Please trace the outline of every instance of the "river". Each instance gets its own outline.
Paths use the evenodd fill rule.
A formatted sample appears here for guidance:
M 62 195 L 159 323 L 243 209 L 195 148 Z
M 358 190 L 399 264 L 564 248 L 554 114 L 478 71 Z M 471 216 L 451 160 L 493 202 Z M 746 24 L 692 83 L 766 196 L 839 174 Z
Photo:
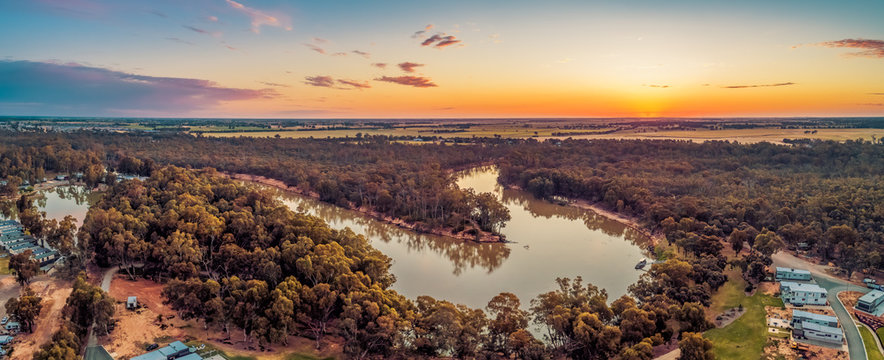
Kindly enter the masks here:
M 77 221 L 78 226 L 82 224 L 90 205 L 96 202 L 100 197 L 102 193 L 98 192 L 91 192 L 84 187 L 79 185 L 61 185 L 49 189 L 37 191 L 33 196 L 34 204 L 42 211 L 46 212 L 47 218 L 61 221 L 65 216 L 70 215 L 74 217 Z M 14 202 L 5 205 L 10 206 L 13 213 L 13 218 L 16 218 Z M 0 217 L 4 217 L 1 213 Z
M 291 192 L 270 188 L 289 208 L 321 218 L 338 230 L 347 227 L 369 239 L 372 245 L 393 259 L 391 271 L 397 278 L 393 288 L 411 299 L 426 295 L 482 309 L 494 295 L 506 291 L 518 295 L 524 308 L 538 294 L 555 289 L 555 278 L 583 276 L 584 281 L 607 290 L 611 300 L 625 294 L 629 285 L 636 282 L 641 273 L 633 267 L 644 255 L 642 249 L 646 248 L 649 240 L 633 229 L 588 210 L 558 205 L 539 199 L 524 191 L 502 188 L 496 181 L 498 173 L 495 168 L 489 167 L 461 173 L 457 186 L 495 194 L 510 211 L 512 218 L 501 231 L 511 243 L 476 243 L 410 231 L 375 219 L 362 213 L 342 208 Z M 73 215 L 81 225 L 89 206 L 101 194 L 88 192 L 81 186 L 60 186 L 38 192 L 34 203 L 51 218 L 60 220 L 66 215 Z
M 489 167 L 462 173 L 457 182 L 459 187 L 494 193 L 510 211 L 512 218 L 501 231 L 511 243 L 505 244 L 481 244 L 426 234 L 418 234 L 378 220 L 358 212 L 341 208 L 290 192 L 275 190 L 281 200 L 292 209 L 322 218 L 336 229 L 350 228 L 356 233 L 365 235 L 373 246 L 393 259 L 391 271 L 398 279 L 392 288 L 411 299 L 425 295 L 483 309 L 492 297 L 501 292 L 512 292 L 520 298 L 524 308 L 538 295 L 556 288 L 555 278 L 583 276 L 584 281 L 606 289 L 611 300 L 625 294 L 629 285 L 637 281 L 641 273 L 633 267 L 644 255 L 643 250 L 650 240 L 631 228 L 590 211 L 568 206 L 562 206 L 538 199 L 523 191 L 502 188 L 496 181 L 498 173 L 495 168 Z

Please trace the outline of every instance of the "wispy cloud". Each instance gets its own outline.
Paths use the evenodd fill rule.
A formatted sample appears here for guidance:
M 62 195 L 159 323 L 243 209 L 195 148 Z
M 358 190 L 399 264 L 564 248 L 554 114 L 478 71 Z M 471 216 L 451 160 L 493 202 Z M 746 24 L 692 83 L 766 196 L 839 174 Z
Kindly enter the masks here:
M 370 58 L 371 54 L 367 52 L 358 50 L 352 50 L 351 52 L 358 55 L 362 56 L 366 58 Z
M 796 85 L 796 83 L 790 82 L 786 82 L 782 83 L 764 84 L 741 85 L 734 85 L 722 86 L 722 88 L 731 89 L 753 88 L 766 87 L 774 87 L 787 86 Z
M 343 85 L 352 87 L 358 89 L 362 89 L 371 88 L 371 85 L 367 82 L 359 82 L 351 80 L 346 80 L 340 79 L 339 78 L 338 83 Z
M 224 87 L 209 80 L 139 75 L 73 63 L 62 64 L 56 63 L 24 61 L 0 61 L 0 94 L 4 94 L 0 101 L 0 113 L 11 113 L 11 103 L 31 103 L 36 105 L 24 108 L 16 107 L 13 112 L 20 114 L 69 115 L 111 115 L 123 113 L 156 113 L 158 108 L 171 115 L 212 107 L 222 102 L 277 97 L 277 93 L 270 89 L 248 89 Z
M 320 87 L 327 87 L 329 88 L 334 87 L 335 81 L 331 76 L 306 76 L 304 83 L 311 86 Z
M 437 87 L 437 85 L 428 78 L 415 76 L 402 76 L 396 77 L 384 76 L 373 80 L 378 81 L 393 83 L 403 85 L 411 86 L 420 88 Z
M 167 18 L 167 15 L 164 13 L 157 10 L 149 10 L 148 13 L 152 14 L 158 17 L 165 18 Z
M 869 95 L 877 95 L 884 96 L 884 92 L 872 92 L 874 93 L 869 93 Z
M 386 63 L 374 63 L 370 65 L 381 69 L 385 69 L 386 68 L 388 64 Z
M 643 86 L 654 88 L 668 88 L 672 86 L 668 85 L 652 84 L 651 84 L 643 84 Z
M 248 16 L 251 20 L 252 32 L 259 33 L 262 26 L 267 26 L 283 28 L 288 31 L 292 29 L 290 21 L 285 15 L 273 14 L 243 5 L 244 4 L 231 0 L 225 0 L 232 8 Z
M 856 39 L 842 39 L 844 40 L 831 41 L 814 44 L 814 45 L 835 48 L 849 48 L 860 49 L 861 51 L 847 54 L 851 56 L 865 57 L 884 58 L 884 40 Z
M 98 16 L 104 15 L 109 11 L 107 6 L 98 2 L 90 0 L 36 0 L 36 2 L 46 7 L 51 11 L 54 11 L 64 15 L 71 15 L 77 17 L 81 17 L 92 18 Z
M 196 45 L 193 43 L 176 37 L 168 37 L 164 39 L 179 43 L 189 45 Z
M 186 25 L 181 25 L 185 28 L 197 33 L 208 35 L 215 37 L 219 37 L 221 36 L 221 32 L 214 32 L 195 27 Z
M 452 45 L 456 44 L 461 43 L 461 40 L 456 39 L 456 37 L 452 35 L 447 35 L 443 33 L 438 33 L 422 41 L 421 46 L 429 46 L 431 45 L 436 48 L 443 48 Z
M 862 103 L 860 104 L 857 105 L 866 106 L 884 106 L 884 103 Z
M 569 57 L 567 57 L 556 61 L 557 63 L 564 64 L 569 63 L 573 61 L 574 61 L 574 59 Z
M 410 62 L 404 62 L 398 64 L 398 67 L 404 71 L 410 73 L 414 73 L 416 67 L 421 67 L 425 65 L 423 64 L 416 63 Z
M 367 82 L 360 82 L 353 80 L 339 79 L 335 79 L 331 76 L 306 76 L 304 83 L 311 86 L 328 88 L 341 90 L 360 89 L 372 88 Z
M 430 30 L 434 28 L 434 26 L 433 24 L 429 24 L 425 26 L 423 30 L 417 31 L 414 34 L 413 32 L 412 38 L 417 38 L 421 37 L 425 34 Z
M 268 86 L 279 87 L 290 87 L 289 85 L 277 83 L 271 82 L 265 82 L 261 81 L 263 82 L 258 82 L 260 83 Z
M 218 17 L 214 16 L 207 16 L 207 20 L 211 21 L 212 22 L 218 22 Z
M 326 55 L 326 50 L 318 46 L 313 44 L 305 43 L 304 46 L 320 54 Z

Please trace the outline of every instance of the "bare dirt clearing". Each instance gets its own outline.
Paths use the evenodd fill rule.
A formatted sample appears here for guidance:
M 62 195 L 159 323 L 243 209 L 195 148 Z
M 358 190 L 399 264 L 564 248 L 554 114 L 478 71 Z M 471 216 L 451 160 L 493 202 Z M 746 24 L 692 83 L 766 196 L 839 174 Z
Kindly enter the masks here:
M 53 279 L 49 279 L 33 282 L 30 286 L 35 293 L 43 299 L 42 303 L 43 305 L 39 316 L 35 323 L 35 328 L 33 333 L 25 334 L 20 335 L 17 339 L 11 359 L 31 359 L 33 355 L 42 344 L 50 341 L 52 333 L 61 326 L 62 318 L 62 310 L 68 297 L 72 291 L 72 286 L 70 282 Z

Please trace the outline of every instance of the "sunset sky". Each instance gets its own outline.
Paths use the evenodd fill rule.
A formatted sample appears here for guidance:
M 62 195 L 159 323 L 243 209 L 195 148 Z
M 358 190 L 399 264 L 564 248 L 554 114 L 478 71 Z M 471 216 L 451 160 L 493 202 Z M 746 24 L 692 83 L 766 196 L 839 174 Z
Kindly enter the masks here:
M 512 117 L 884 116 L 884 1 L 607 1 L 331 1 L 197 0 L 153 1 L 45 0 L 23 1 L 3 0 L 0 9 L 0 115 L 325 118 Z

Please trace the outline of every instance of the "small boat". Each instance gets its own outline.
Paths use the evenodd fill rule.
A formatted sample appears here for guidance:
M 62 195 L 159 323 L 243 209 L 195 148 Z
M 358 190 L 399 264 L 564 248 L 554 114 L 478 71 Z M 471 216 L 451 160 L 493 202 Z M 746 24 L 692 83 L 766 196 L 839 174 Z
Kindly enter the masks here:
M 635 269 L 640 269 L 644 268 L 647 264 L 648 260 L 647 258 L 643 258 L 636 264 Z

